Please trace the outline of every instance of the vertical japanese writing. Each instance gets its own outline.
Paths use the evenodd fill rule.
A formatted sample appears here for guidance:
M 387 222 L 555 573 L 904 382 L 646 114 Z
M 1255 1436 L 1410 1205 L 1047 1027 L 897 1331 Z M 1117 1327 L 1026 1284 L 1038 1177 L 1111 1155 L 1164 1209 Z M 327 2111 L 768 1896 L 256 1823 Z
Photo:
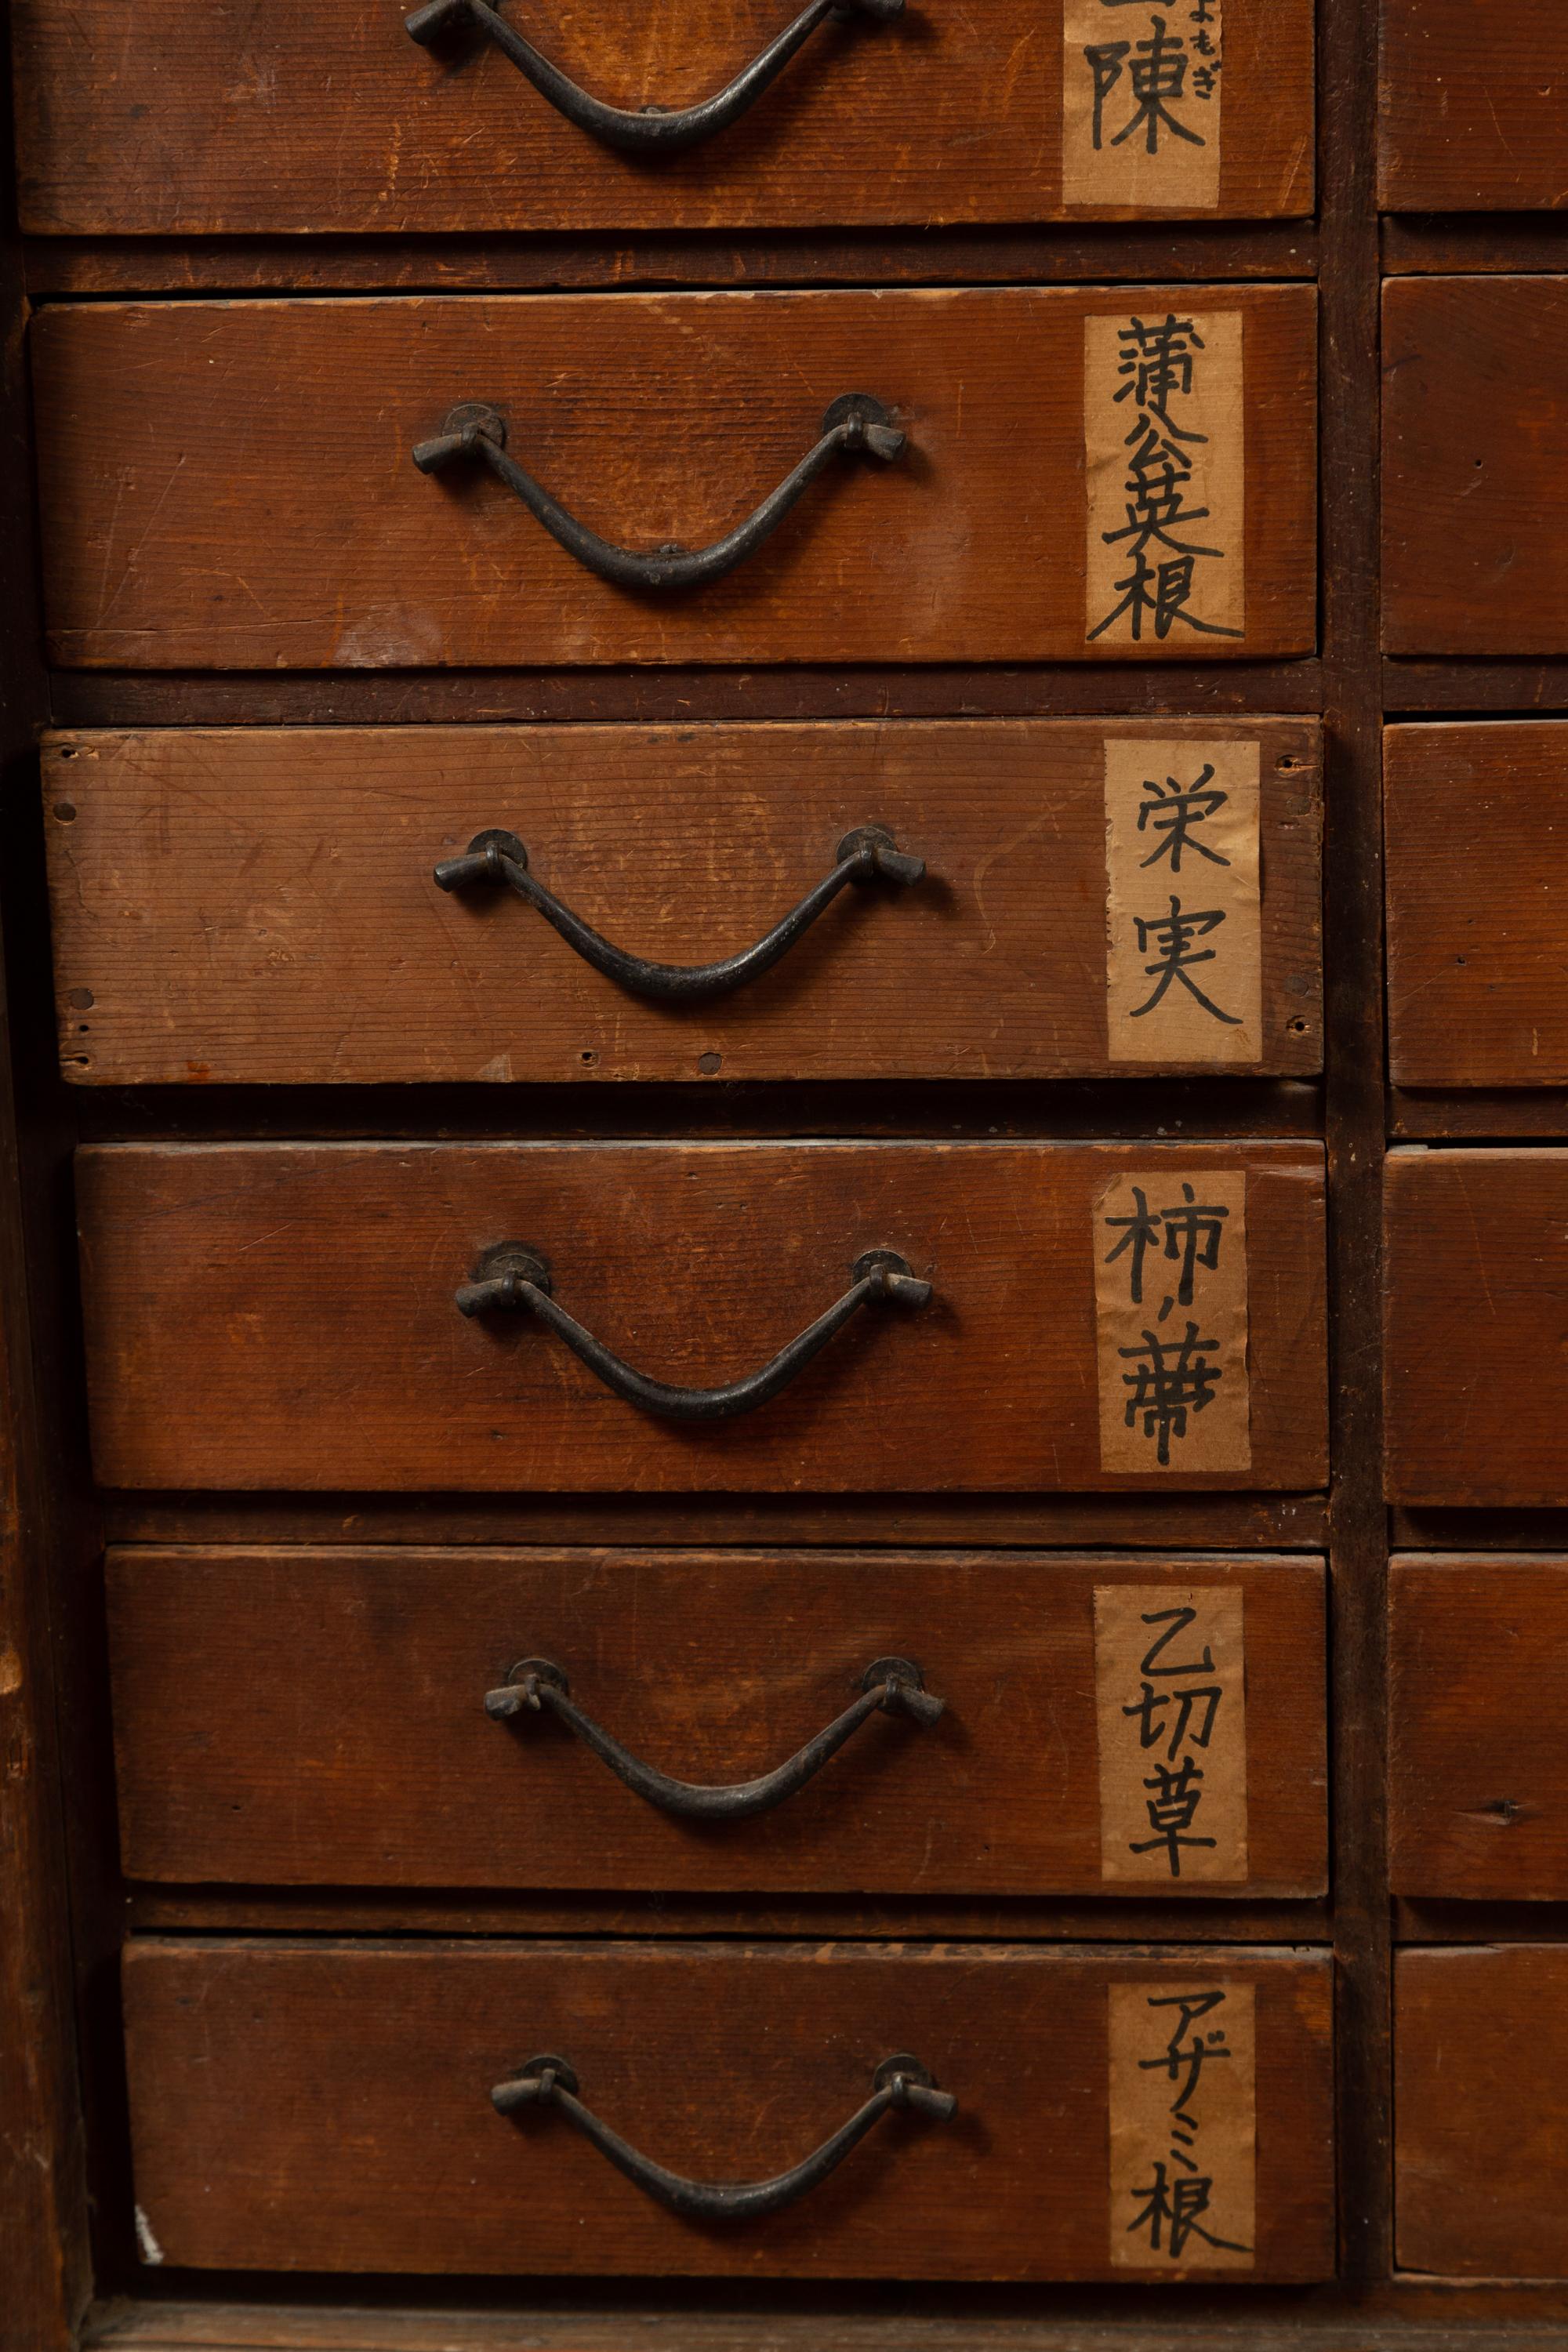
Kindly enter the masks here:
M 1107 1881 L 1240 1883 L 1248 1877 L 1244 1623 L 1242 1591 L 1232 1586 L 1194 1589 L 1121 1584 L 1097 1588 L 1094 1598 L 1097 1712 L 1101 1828 L 1101 1875 Z
M 1096 210 L 1201 211 L 1217 209 L 1220 198 L 1222 37 L 1221 0 L 1065 0 L 1063 67 L 1064 202 Z
M 1192 1984 L 1110 1987 L 1111 2171 L 1110 2228 L 1111 2261 L 1116 2267 L 1143 2270 L 1248 2269 L 1253 2266 L 1256 2210 L 1256 2001 L 1250 1986 L 1195 1979 Z
M 1262 1059 L 1262 939 L 1259 845 L 1259 745 L 1255 741 L 1107 741 L 1105 755 L 1108 945 L 1108 1048 L 1111 1061 L 1174 1069 L 1256 1064 Z
M 1101 1465 L 1109 1471 L 1202 1474 L 1247 1470 L 1251 1461 L 1247 1338 L 1246 1177 L 1242 1171 L 1191 1172 L 1179 1170 L 1115 1179 L 1098 1194 L 1093 1210 Z

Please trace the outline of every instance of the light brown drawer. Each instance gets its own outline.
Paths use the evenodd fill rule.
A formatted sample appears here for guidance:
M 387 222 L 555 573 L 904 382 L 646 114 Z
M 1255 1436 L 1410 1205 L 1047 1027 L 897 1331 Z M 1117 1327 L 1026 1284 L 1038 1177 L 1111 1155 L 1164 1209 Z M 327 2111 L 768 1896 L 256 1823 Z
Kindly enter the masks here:
M 688 153 L 648 160 L 623 152 L 565 120 L 479 32 L 421 50 L 403 29 L 415 8 L 348 0 L 282 0 L 260 14 L 241 0 L 141 0 L 129 10 L 111 0 L 17 0 L 15 27 L 21 204 L 28 230 L 85 235 L 531 231 L 1030 221 L 1142 214 L 1243 216 L 1310 212 L 1312 199 L 1312 47 L 1310 0 L 1226 0 L 1163 15 L 1159 100 L 1140 104 L 1127 47 L 1154 38 L 1152 4 L 1108 18 L 1084 1 L 993 0 L 980 12 L 917 5 L 886 26 L 854 16 L 824 24 L 749 112 Z M 575 0 L 505 0 L 505 20 L 600 102 L 634 113 L 689 108 L 729 86 L 798 15 L 795 0 L 697 0 L 600 12 Z M 1107 83 L 1095 142 L 1096 78 Z
M 96 1472 L 110 1486 L 655 1491 L 1315 1486 L 1325 1477 L 1322 1153 L 1310 1144 L 805 1144 L 102 1146 L 78 1156 L 87 1340 Z M 844 1301 L 845 1324 L 772 1401 L 737 1419 L 669 1420 L 667 1393 L 639 1410 L 574 1354 L 552 1311 L 649 1377 L 681 1389 L 747 1380 Z M 905 1261 L 902 1294 L 872 1296 L 862 1258 L 882 1251 Z M 512 1289 L 483 1313 L 458 1312 L 458 1290 L 512 1277 Z M 554 1291 L 544 1299 L 521 1259 L 489 1255 L 515 1244 L 544 1259 Z
M 1381 0 L 1379 201 L 1390 212 L 1560 208 L 1568 187 L 1568 131 L 1560 97 L 1568 73 L 1568 26 L 1549 0 L 1521 0 L 1506 10 L 1479 8 L 1476 0 Z
M 49 739 L 44 768 L 62 1069 L 92 1083 L 457 1080 L 1079 1076 L 1190 1068 L 1306 1074 L 1321 1067 L 1320 738 L 1315 723 L 1160 721 L 665 728 L 442 728 L 74 734 Z M 926 866 L 923 880 L 849 885 L 773 968 L 729 994 L 650 1001 L 644 976 L 603 972 L 506 888 L 479 882 L 445 896 L 433 872 L 493 827 L 522 841 L 528 875 L 626 956 L 700 967 L 752 947 L 838 867 L 840 846 L 874 826 Z M 1170 897 L 1203 922 L 1172 966 Z
M 1434 1506 L 1544 1507 L 1568 1503 L 1568 1452 L 1562 1434 L 1568 1399 L 1568 1150 L 1513 1150 L 1396 1151 L 1388 1158 L 1385 1181 L 1385 1484 L 1390 1500 Z
M 1568 650 L 1568 488 L 1561 469 L 1539 457 L 1542 424 L 1568 404 L 1568 278 L 1494 276 L 1394 279 L 1384 292 L 1383 636 L 1393 655 L 1556 655 Z
M 146 2231 L 170 2264 L 247 2269 L 1033 2279 L 1198 2277 L 1308 2280 L 1333 2267 L 1330 1969 L 1326 1956 L 1222 1949 L 1130 1954 L 1009 1947 L 293 1943 L 147 1942 L 131 1946 L 124 1965 L 136 2196 Z M 767 2181 L 797 2164 L 862 2108 L 882 2060 L 907 2053 L 957 2105 L 946 2122 L 905 2108 L 884 2114 L 826 2180 L 783 2210 L 745 2221 L 679 2219 L 612 2167 L 555 2099 L 500 2113 L 489 2095 L 543 2053 L 569 2064 L 584 2106 L 657 2164 L 698 2181 Z
M 1325 1848 L 1323 1570 L 1316 1559 L 1106 1559 L 1021 1555 L 460 1551 L 397 1548 L 321 1551 L 127 1549 L 110 1555 L 109 1589 L 122 1860 L 131 1877 L 184 1883 L 556 1889 L 1305 1896 L 1323 1891 Z M 560 1671 L 570 1704 L 639 1765 L 683 1783 L 737 1790 L 778 1774 L 769 1811 L 696 1815 L 687 1789 L 626 1785 L 541 1675 L 516 1671 L 531 1658 Z M 864 1718 L 808 1780 L 785 1769 L 821 1732 L 867 1703 L 866 1675 L 889 1659 L 906 1660 L 945 1713 L 927 1723 L 898 1700 Z
M 1315 643 L 1315 310 L 1310 288 L 555 296 L 60 305 L 32 325 L 50 649 L 62 665 L 241 670 L 542 665 L 1143 659 L 1303 654 Z M 503 419 L 505 453 L 588 530 L 659 566 L 724 541 L 819 448 L 822 470 L 755 552 L 706 584 L 629 588 L 595 573 L 552 536 L 474 449 L 426 474 L 410 460 L 473 403 Z M 898 456 L 825 447 L 829 411 L 857 394 L 879 402 L 906 438 Z M 1160 406 L 1183 436 L 1186 480 L 1165 482 Z
M 1394 1562 L 1390 1595 L 1390 1776 L 1392 1881 L 1395 1892 L 1417 1897 L 1568 1900 L 1568 1766 L 1561 1727 L 1568 1711 L 1568 1559 L 1415 1557 Z
M 1568 722 L 1512 722 L 1400 726 L 1387 730 L 1384 744 L 1390 1075 L 1414 1087 L 1542 1087 L 1568 1081 L 1568 1003 L 1563 996 L 1562 943 L 1568 907 Z
M 1552 2193 L 1568 2123 L 1568 1946 L 1405 1950 L 1396 1958 L 1394 2027 L 1396 2168 L 1396 2260 L 1404 2270 L 1458 2277 L 1568 2278 L 1568 2226 L 1561 2199 Z

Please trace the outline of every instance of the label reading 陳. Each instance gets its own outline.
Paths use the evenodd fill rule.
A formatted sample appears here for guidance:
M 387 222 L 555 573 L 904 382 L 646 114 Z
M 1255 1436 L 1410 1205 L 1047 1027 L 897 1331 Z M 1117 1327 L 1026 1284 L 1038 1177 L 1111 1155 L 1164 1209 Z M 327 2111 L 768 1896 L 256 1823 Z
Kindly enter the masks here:
M 1222 35 L 1221 0 L 1063 0 L 1063 195 L 1065 205 L 1103 211 L 1128 209 L 1192 213 L 1217 209 L 1220 194 Z
M 1102 1877 L 1105 1881 L 1242 1883 L 1248 1877 L 1245 1668 L 1243 1593 L 1238 1587 L 1177 1588 L 1118 1584 L 1097 1588 L 1094 1594 L 1096 1683 Z
M 1198 1972 L 1186 1981 L 1110 1987 L 1110 2254 L 1113 2268 L 1169 2273 L 1193 2269 L 1250 2270 L 1254 2265 L 1256 2200 L 1255 1988 Z
M 1244 1471 L 1251 1466 L 1248 1363 L 1245 1171 L 1187 1171 L 1178 1162 L 1170 1170 L 1115 1178 L 1096 1194 L 1092 1211 L 1101 1467 L 1109 1472 L 1212 1474 Z

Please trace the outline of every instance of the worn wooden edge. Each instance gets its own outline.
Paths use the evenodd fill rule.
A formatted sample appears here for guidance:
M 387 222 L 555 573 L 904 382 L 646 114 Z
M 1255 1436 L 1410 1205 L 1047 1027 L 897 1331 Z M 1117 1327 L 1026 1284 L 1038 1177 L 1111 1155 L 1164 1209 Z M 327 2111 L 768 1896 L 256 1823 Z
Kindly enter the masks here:
M 1482 1140 L 1502 1142 L 1568 1139 L 1568 1087 L 1559 1086 L 1531 1089 L 1479 1088 L 1472 1090 L 1420 1089 L 1394 1085 L 1389 1090 L 1389 1136 L 1395 1140 Z

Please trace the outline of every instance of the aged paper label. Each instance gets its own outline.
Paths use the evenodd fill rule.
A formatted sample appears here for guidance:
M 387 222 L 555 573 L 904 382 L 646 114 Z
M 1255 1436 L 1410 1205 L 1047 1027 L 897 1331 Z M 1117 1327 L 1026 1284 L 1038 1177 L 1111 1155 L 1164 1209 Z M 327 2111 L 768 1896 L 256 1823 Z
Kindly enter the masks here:
M 1236 740 L 1212 742 L 1108 740 L 1105 749 L 1109 1056 L 1113 1063 L 1175 1067 L 1258 1064 L 1263 1057 L 1259 829 L 1260 745 Z
M 1247 1470 L 1251 1465 L 1248 1367 L 1245 1171 L 1185 1172 L 1177 1162 L 1173 1170 L 1114 1178 L 1094 1198 L 1091 1237 L 1095 1264 L 1101 1467 L 1111 1472 L 1209 1474 Z
M 1142 2271 L 1249 2270 L 1254 2266 L 1256 2204 L 1256 2089 L 1255 1989 L 1198 1971 L 1189 1980 L 1168 1979 L 1161 1984 L 1111 1985 L 1109 1989 L 1110 2105 L 1110 2252 L 1113 2267 Z
M 1150 305 L 1090 317 L 1085 321 L 1086 642 L 1110 645 L 1189 642 L 1194 650 L 1240 637 L 1245 634 L 1244 320 L 1239 311 L 1174 312 Z
M 1117 1882 L 1184 1880 L 1237 1884 L 1248 1878 L 1243 1592 L 1235 1586 L 1181 1589 L 1119 1584 L 1095 1589 L 1095 1646 L 1102 1879 Z
M 1070 207 L 1199 213 L 1218 208 L 1220 195 L 1222 35 L 1221 0 L 1173 0 L 1173 5 L 1151 5 L 1151 0 L 1063 0 L 1063 202 Z

